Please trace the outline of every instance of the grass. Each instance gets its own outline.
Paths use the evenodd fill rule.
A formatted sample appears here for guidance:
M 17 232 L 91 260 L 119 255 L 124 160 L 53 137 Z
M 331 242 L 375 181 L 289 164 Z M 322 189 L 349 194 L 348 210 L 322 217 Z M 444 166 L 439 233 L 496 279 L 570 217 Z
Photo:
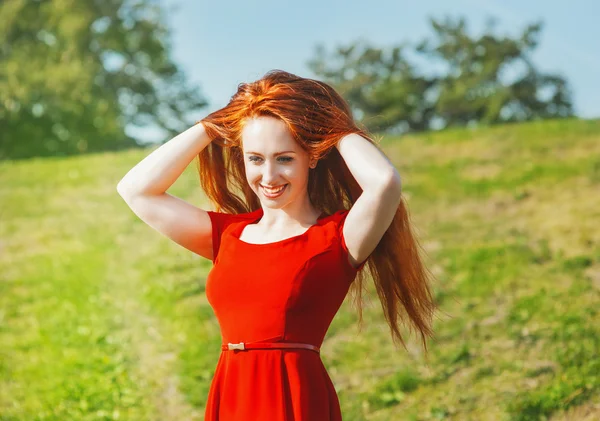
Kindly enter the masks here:
M 322 358 L 337 388 L 345 421 L 413 420 L 507 420 L 592 420 L 600 418 L 600 176 L 600 121 L 561 120 L 501 126 L 484 129 L 460 129 L 382 140 L 382 146 L 401 172 L 413 223 L 426 250 L 428 264 L 438 279 L 434 289 L 441 306 L 427 362 L 415 337 L 409 339 L 409 352 L 394 348 L 373 288 L 369 288 L 362 331 L 356 327 L 357 316 L 347 299 L 334 320 L 322 347 Z M 149 151 L 130 151 L 71 158 L 4 162 L 0 168 L 1 225 L 0 239 L 0 420 L 201 420 L 209 386 L 220 351 L 218 326 L 204 295 L 205 280 L 212 263 L 174 244 L 140 221 L 117 195 L 116 182 Z M 206 206 L 192 164 L 169 192 L 200 206 Z

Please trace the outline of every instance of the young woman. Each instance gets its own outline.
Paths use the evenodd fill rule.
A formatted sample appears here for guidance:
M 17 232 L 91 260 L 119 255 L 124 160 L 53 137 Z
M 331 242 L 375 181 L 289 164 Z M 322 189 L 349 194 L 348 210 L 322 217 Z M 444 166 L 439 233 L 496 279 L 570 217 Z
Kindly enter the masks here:
M 222 349 L 208 395 L 205 421 L 280 420 L 311 421 L 342 420 L 340 407 L 334 386 L 320 358 L 319 349 L 331 322 L 350 289 L 357 294 L 359 314 L 362 323 L 361 295 L 368 268 L 379 296 L 394 341 L 406 346 L 399 329 L 398 317 L 419 332 L 426 352 L 435 307 L 430 289 L 430 275 L 418 254 L 419 244 L 411 232 L 407 209 L 402 199 L 400 175 L 366 132 L 355 124 L 347 103 L 328 84 L 277 70 L 254 82 L 241 84 L 227 106 L 207 116 L 197 124 L 155 150 L 131 170 L 118 185 L 119 193 L 142 220 L 180 245 L 214 262 L 206 282 L 206 294 L 218 320 L 223 340 Z M 202 188 L 217 210 L 202 210 L 166 192 L 191 161 L 197 157 Z

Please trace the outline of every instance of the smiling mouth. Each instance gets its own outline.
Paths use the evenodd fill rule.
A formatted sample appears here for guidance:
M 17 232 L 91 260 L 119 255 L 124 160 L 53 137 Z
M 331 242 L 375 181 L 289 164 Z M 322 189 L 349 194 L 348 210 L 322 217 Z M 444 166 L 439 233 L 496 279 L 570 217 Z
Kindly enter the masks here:
M 265 194 L 265 196 L 270 197 L 274 197 L 280 195 L 284 190 L 287 186 L 287 183 L 283 185 L 276 188 L 269 188 L 262 185 L 261 186 L 262 189 Z

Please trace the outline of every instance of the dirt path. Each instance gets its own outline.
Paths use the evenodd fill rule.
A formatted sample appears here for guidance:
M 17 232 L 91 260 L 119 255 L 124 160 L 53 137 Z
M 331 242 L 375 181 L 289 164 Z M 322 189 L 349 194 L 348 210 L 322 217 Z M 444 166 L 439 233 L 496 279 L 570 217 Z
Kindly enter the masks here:
M 178 350 L 177 344 L 161 332 L 166 332 L 164 325 L 157 317 L 153 316 L 139 294 L 143 290 L 138 284 L 136 273 L 134 269 L 127 271 L 122 266 L 114 271 L 120 275 L 117 277 L 109 276 L 110 279 L 116 279 L 120 281 L 108 282 L 111 296 L 116 300 L 115 304 L 121 311 L 125 327 L 122 333 L 132 348 L 131 354 L 136 355 L 138 363 L 134 374 L 140 381 L 140 387 L 147 389 L 148 399 L 152 409 L 149 413 L 153 414 L 151 421 L 190 421 L 203 420 L 203 413 L 189 404 L 179 389 L 179 379 L 176 373 L 176 366 Z M 109 259 L 110 265 L 118 266 L 124 264 L 119 258 Z M 128 272 L 128 276 L 123 278 L 124 272 Z

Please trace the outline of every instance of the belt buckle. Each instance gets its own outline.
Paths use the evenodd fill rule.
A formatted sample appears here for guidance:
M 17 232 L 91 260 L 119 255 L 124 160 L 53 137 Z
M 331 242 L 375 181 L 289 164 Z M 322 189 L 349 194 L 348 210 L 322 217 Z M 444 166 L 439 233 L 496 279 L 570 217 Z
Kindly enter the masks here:
M 234 350 L 236 349 L 241 350 L 245 350 L 244 342 L 241 342 L 236 344 L 232 343 L 228 343 L 228 350 Z

